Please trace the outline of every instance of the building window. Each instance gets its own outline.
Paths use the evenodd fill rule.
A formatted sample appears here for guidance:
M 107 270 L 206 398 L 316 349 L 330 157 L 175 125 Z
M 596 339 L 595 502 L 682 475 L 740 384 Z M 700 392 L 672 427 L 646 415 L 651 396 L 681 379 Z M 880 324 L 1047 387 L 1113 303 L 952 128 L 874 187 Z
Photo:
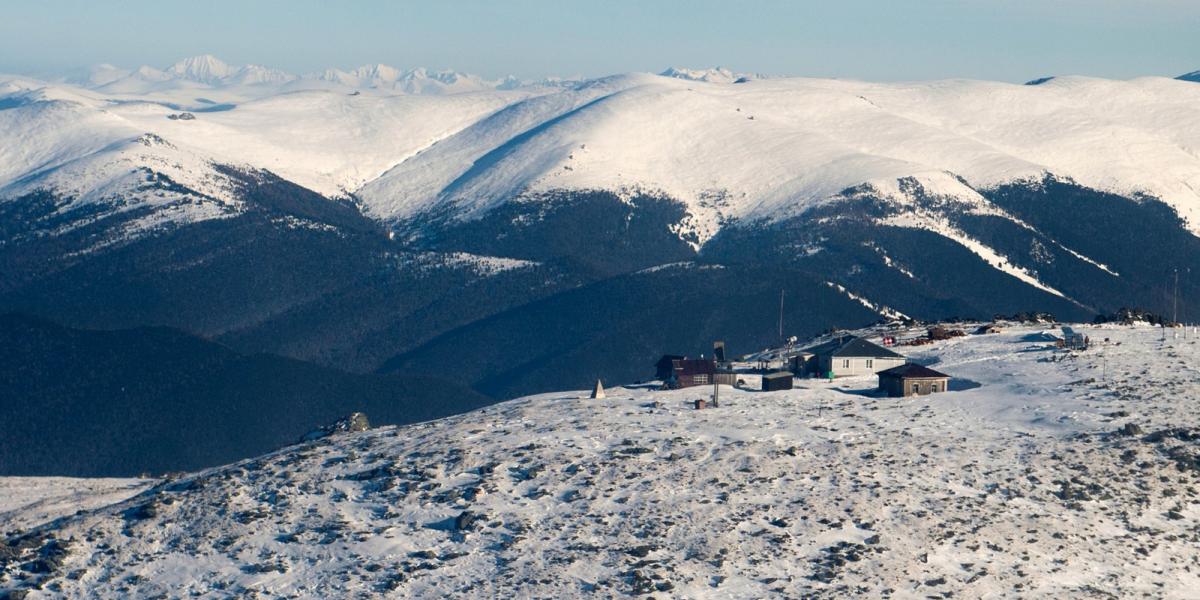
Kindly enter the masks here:
M 850 368 L 850 359 L 846 359 L 842 361 L 842 367 L 847 369 Z
M 708 375 L 695 375 L 695 384 L 705 384 L 709 383 Z
M 866 367 L 869 368 L 873 368 L 873 360 L 871 359 L 866 359 Z
M 919 384 L 917 383 L 913 383 L 912 386 L 912 392 L 915 394 L 919 393 Z

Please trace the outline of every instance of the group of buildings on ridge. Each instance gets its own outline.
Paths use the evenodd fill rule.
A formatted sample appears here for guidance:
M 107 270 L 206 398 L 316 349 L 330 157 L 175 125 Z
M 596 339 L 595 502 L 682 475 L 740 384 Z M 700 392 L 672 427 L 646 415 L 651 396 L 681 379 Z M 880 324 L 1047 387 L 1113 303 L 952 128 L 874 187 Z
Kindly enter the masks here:
M 714 355 L 709 358 L 690 358 L 679 355 L 664 355 L 656 364 L 656 378 L 672 389 L 719 384 L 738 386 L 743 382 L 742 376 L 751 373 L 760 374 L 762 391 L 772 391 L 792 388 L 793 378 L 835 378 L 853 376 L 877 375 L 879 379 L 879 391 L 894 398 L 943 392 L 948 390 L 950 376 L 924 366 L 909 362 L 905 356 L 860 337 L 847 335 L 804 349 L 784 352 L 782 359 L 786 361 L 783 368 L 769 369 L 765 363 L 754 369 L 735 369 L 725 356 L 723 343 L 717 342 L 714 346 Z

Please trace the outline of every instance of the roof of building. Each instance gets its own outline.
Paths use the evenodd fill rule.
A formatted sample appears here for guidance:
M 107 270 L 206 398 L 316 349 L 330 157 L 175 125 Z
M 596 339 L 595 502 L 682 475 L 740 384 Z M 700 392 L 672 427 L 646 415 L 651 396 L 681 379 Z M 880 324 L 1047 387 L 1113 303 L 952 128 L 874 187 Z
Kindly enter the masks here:
M 837 338 L 809 348 L 805 351 L 815 354 L 846 358 L 905 358 L 899 354 L 862 338 L 853 336 Z
M 716 370 L 715 360 L 709 359 L 676 359 L 672 361 L 673 363 L 673 368 L 677 375 L 682 375 L 715 374 Z
M 886 376 L 890 377 L 920 379 L 949 378 L 949 375 L 934 370 L 924 366 L 913 363 L 908 363 L 879 372 L 878 375 L 882 377 Z
M 794 376 L 792 372 L 788 371 L 777 371 L 763 374 L 762 377 L 766 379 L 772 379 L 791 378 Z

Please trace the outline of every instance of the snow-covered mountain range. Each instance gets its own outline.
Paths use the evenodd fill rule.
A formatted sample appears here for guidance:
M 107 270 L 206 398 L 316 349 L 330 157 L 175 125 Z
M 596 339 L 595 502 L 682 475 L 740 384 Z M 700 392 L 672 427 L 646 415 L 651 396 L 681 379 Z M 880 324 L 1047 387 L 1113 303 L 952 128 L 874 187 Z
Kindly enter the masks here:
M 931 192 L 980 211 L 994 211 L 977 191 L 1049 175 L 1122 196 L 1158 198 L 1174 208 L 1195 232 L 1200 224 L 1200 87 L 1188 81 L 1147 78 L 1124 82 L 1060 76 L 1035 87 L 974 81 L 887 84 L 807 79 L 740 79 L 725 70 L 693 71 L 670 69 L 661 76 L 635 74 L 603 78 L 558 88 L 489 81 L 456 72 L 402 71 L 379 64 L 301 78 L 257 66 L 232 67 L 208 55 L 184 60 L 161 72 L 143 69 L 128 75 L 105 65 L 76 80 L 86 87 L 13 79 L 3 82 L 3 166 L 0 193 L 7 198 L 45 187 L 82 200 L 113 194 L 114 174 L 105 174 L 103 164 L 130 164 L 195 182 L 218 179 L 205 172 L 204 162 L 268 170 L 327 196 L 355 194 L 369 215 L 390 223 L 437 211 L 471 219 L 501 204 L 557 190 L 639 191 L 667 196 L 687 206 L 688 226 L 702 244 L 727 223 L 782 219 L 835 199 L 847 188 L 866 184 L 899 203 L 907 202 L 897 180 L 912 179 Z M 179 160 L 169 168 L 146 153 L 131 157 L 127 145 L 147 134 L 157 135 Z M 240 102 L 238 90 L 261 85 L 273 93 Z M 349 95 L 350 88 L 405 93 Z M 335 83 L 339 89 L 301 89 L 316 82 Z
M 762 344 L 770 329 L 727 320 L 716 298 L 751 291 L 764 312 L 782 288 L 810 305 L 797 318 L 806 332 L 900 316 L 932 318 L 1046 310 L 1080 321 L 1130 305 L 1163 312 L 1175 302 L 1164 283 L 1176 270 L 1185 315 L 1200 291 L 1188 275 L 1200 267 L 1200 84 L 1155 76 L 1124 81 L 1058 75 L 1027 85 L 965 80 L 891 83 L 752 76 L 716 69 L 624 74 L 579 81 L 485 81 L 467 74 L 373 66 L 297 77 L 256 66 L 234 67 L 208 56 L 129 73 L 105 65 L 60 82 L 0 77 L 0 257 L 11 276 L 0 281 L 0 306 L 80 326 L 170 325 L 256 351 L 269 351 L 355 370 L 430 368 L 430 361 L 459 362 L 475 335 L 513 344 L 526 363 L 491 356 L 470 362 L 472 383 L 504 397 L 544 389 L 572 369 L 585 369 L 613 329 L 655 327 L 664 339 L 644 344 L 626 372 L 667 343 L 697 345 L 705 335 Z M 628 301 L 667 284 L 675 302 L 712 315 L 707 333 L 684 324 L 629 323 L 672 318 Z M 460 284 L 455 255 L 525 267 L 479 274 L 472 282 L 490 287 L 483 300 L 413 293 Z M 552 321 L 593 344 L 565 344 L 539 328 Z M 586 329 L 602 297 L 608 326 Z M 336 329 L 354 314 L 354 335 Z
M 949 392 L 914 398 L 874 398 L 875 377 L 798 381 L 797 389 L 775 392 L 722 389 L 719 408 L 692 409 L 710 388 L 663 391 L 645 385 L 611 386 L 605 399 L 588 399 L 586 390 L 543 394 L 424 424 L 333 435 L 225 466 L 161 480 L 0 479 L 0 593 L 29 592 L 25 598 L 227 597 L 616 597 L 741 598 L 754 597 L 1189 597 L 1200 584 L 1195 553 L 1200 422 L 1195 402 L 1198 350 L 1194 338 L 1166 338 L 1153 327 L 1080 327 L 1096 344 L 1086 353 L 1056 351 L 1042 326 L 1005 324 L 1003 333 L 962 337 L 922 347 L 911 357 L 955 376 Z M 888 330 L 902 338 L 922 331 Z
M 181 60 L 164 69 L 147 66 L 129 69 L 103 64 L 45 77 L 47 81 L 78 86 L 107 93 L 151 94 L 177 91 L 212 89 L 231 97 L 250 98 L 306 89 L 336 89 L 345 88 L 393 93 L 438 95 L 489 90 L 564 85 L 561 81 L 550 79 L 527 81 L 510 76 L 493 81 L 477 75 L 450 70 L 432 70 L 424 68 L 401 69 L 384 64 L 370 64 L 347 70 L 332 68 L 313 73 L 295 74 L 278 69 L 259 65 L 231 65 L 212 55 L 201 55 Z

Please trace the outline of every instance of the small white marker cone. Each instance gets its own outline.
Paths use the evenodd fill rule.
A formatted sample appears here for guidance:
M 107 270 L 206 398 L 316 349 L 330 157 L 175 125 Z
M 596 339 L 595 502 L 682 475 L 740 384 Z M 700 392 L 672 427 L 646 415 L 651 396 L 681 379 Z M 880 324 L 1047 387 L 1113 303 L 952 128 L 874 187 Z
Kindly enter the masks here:
M 590 396 L 590 398 L 595 399 L 602 399 L 606 398 L 605 391 L 599 378 L 596 383 Z

